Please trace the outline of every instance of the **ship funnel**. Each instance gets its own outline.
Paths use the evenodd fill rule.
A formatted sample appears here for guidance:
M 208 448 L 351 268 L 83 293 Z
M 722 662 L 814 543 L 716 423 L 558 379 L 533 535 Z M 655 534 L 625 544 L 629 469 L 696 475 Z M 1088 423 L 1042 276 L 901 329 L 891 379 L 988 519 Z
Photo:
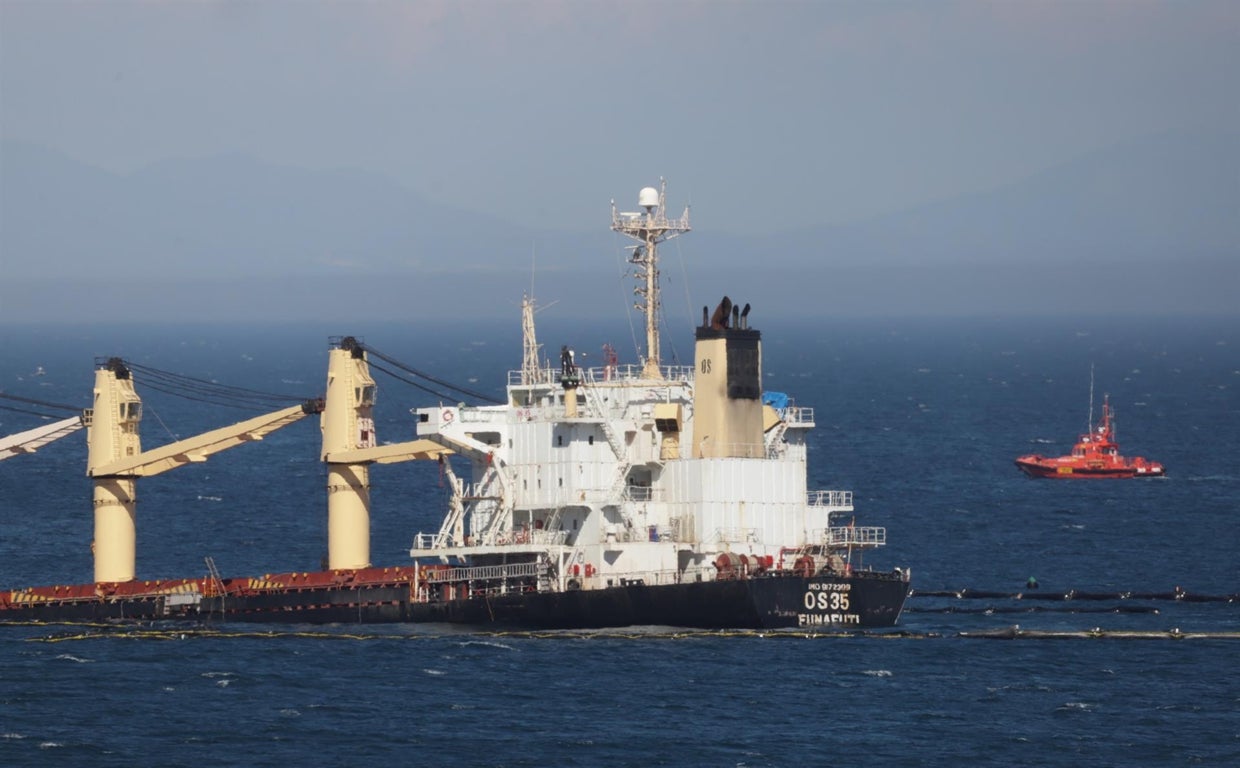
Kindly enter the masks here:
M 695 360 L 693 457 L 700 458 L 746 457 L 756 458 L 764 456 L 760 331 L 736 327 L 743 316 L 747 327 L 748 311 L 743 312 L 725 295 L 708 322 L 696 330 Z

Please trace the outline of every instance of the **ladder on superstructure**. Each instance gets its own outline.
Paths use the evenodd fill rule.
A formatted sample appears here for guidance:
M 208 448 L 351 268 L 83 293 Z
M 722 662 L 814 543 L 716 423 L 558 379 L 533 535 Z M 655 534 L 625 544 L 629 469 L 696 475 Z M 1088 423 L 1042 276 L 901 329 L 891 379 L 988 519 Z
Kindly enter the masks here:
M 628 460 L 626 448 L 620 436 L 612 426 L 610 414 L 605 411 L 602 399 L 594 386 L 593 375 L 588 373 L 588 380 L 583 388 L 592 409 L 599 417 L 606 438 L 618 462 L 616 476 L 610 489 L 608 499 L 619 498 L 623 494 L 631 465 Z

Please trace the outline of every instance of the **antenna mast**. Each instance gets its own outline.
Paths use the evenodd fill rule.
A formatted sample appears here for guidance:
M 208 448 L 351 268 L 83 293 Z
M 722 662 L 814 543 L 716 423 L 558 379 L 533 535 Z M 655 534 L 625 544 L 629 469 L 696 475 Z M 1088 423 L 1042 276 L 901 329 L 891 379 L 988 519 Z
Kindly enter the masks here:
M 526 385 L 533 384 L 538 381 L 540 369 L 539 354 L 540 346 L 536 339 L 534 319 L 535 306 L 534 299 L 529 295 L 525 295 L 522 301 L 523 360 L 521 374 L 521 384 Z
M 638 266 L 637 276 L 638 285 L 634 292 L 639 298 L 634 307 L 644 312 L 646 329 L 646 355 L 643 368 L 643 377 L 661 379 L 660 344 L 658 321 L 660 307 L 657 244 L 690 231 L 688 206 L 679 219 L 668 220 L 665 207 L 665 179 L 660 178 L 660 188 L 646 187 L 639 192 L 639 204 L 646 212 L 618 212 L 612 200 L 612 230 L 637 240 L 639 245 L 634 246 L 629 262 Z
M 1092 419 L 1092 415 L 1094 391 L 1094 365 L 1091 361 L 1091 376 L 1090 383 L 1089 406 L 1089 412 L 1087 424 L 1086 433 L 1092 435 L 1094 428 L 1094 424 Z

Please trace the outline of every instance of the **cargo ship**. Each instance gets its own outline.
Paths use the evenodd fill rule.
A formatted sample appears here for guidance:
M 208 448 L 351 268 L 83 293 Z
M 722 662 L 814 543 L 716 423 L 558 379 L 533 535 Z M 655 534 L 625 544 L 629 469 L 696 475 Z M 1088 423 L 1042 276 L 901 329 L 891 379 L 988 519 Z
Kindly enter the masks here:
M 142 409 L 134 384 L 135 367 L 119 359 L 102 360 L 95 373 L 94 406 L 85 416 L 94 499 L 94 582 L 0 591 L 0 621 L 149 621 L 319 623 L 423 622 L 524 629 L 571 629 L 655 625 L 697 628 L 869 628 L 894 626 L 910 591 L 910 568 L 878 568 L 866 557 L 887 543 L 885 528 L 855 525 L 852 492 L 807 488 L 807 435 L 814 427 L 814 411 L 763 387 L 761 333 L 750 325 L 750 305 L 741 308 L 725 296 L 695 330 L 694 365 L 665 365 L 660 356 L 658 244 L 690 231 L 688 210 L 669 218 L 665 184 L 640 190 L 636 212 L 612 211 L 611 229 L 629 239 L 646 344 L 638 363 L 621 364 L 613 352 L 596 368 L 578 367 L 574 350 L 561 346 L 556 364 L 546 358 L 535 334 L 533 297 L 522 301 L 523 366 L 509 374 L 504 404 L 415 408 L 416 440 L 380 445 L 372 416 L 376 388 L 368 359 L 381 353 L 352 336 L 331 340 L 325 397 L 145 452 L 137 438 Z M 225 579 L 208 556 L 202 576 L 141 581 L 135 574 L 136 479 L 206 459 L 211 453 L 248 442 L 308 415 L 319 415 L 327 477 L 327 559 L 317 570 Z M 381 567 L 371 564 L 369 465 L 413 460 L 438 461 L 451 493 L 439 528 L 416 533 L 405 564 Z
M 1166 474 L 1162 464 L 1139 457 L 1127 458 L 1120 455 L 1115 436 L 1115 416 L 1109 404 L 1109 397 L 1104 395 L 1101 419 L 1094 426 L 1091 412 L 1088 423 L 1089 430 L 1079 436 L 1069 456 L 1047 457 L 1037 454 L 1026 455 L 1015 459 L 1016 466 L 1029 477 L 1061 479 L 1120 479 L 1138 477 L 1161 477 Z M 1091 374 L 1091 411 L 1093 399 L 1093 383 Z

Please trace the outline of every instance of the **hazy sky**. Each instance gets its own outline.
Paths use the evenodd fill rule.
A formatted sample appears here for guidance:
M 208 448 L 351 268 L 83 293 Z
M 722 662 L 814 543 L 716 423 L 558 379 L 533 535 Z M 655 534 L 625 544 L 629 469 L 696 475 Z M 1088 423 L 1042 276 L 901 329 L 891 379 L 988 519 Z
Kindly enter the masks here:
M 0 0 L 0 136 L 43 145 L 108 170 L 130 171 L 166 158 L 241 153 L 275 163 L 313 169 L 347 167 L 381 171 L 431 199 L 553 228 L 596 229 L 611 197 L 630 208 L 638 188 L 666 176 L 672 204 L 692 203 L 697 221 L 741 232 L 844 222 L 1003 185 L 1087 152 L 1171 130 L 1239 124 L 1240 2 L 598 2 L 87 2 Z

